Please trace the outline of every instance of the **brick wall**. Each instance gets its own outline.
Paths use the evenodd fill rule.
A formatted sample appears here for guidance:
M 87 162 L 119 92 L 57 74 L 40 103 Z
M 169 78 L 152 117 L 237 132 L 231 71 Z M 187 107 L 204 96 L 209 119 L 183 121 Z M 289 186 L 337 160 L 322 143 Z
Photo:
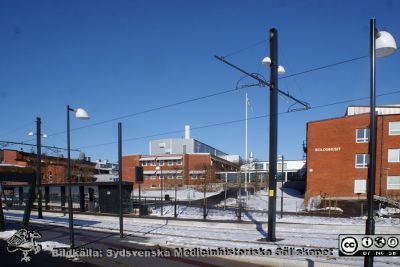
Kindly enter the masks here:
M 307 123 L 307 193 L 311 196 L 325 194 L 330 197 L 365 197 L 367 194 L 354 194 L 354 179 L 367 179 L 368 175 L 368 168 L 355 168 L 355 161 L 356 154 L 368 154 L 368 143 L 356 143 L 356 129 L 369 128 L 369 114 L 365 114 L 313 122 Z M 400 136 L 389 136 L 389 121 L 400 121 L 400 115 L 386 115 L 384 116 L 377 116 L 377 145 L 376 168 L 375 194 L 379 194 L 381 189 L 382 195 L 393 192 L 386 191 L 387 172 L 386 168 L 390 168 L 389 175 L 400 175 L 400 163 L 388 163 L 388 148 L 400 148 Z M 382 130 L 382 120 L 383 122 L 383 133 Z M 383 153 L 380 152 L 383 147 Z M 382 159 L 382 167 L 380 163 Z

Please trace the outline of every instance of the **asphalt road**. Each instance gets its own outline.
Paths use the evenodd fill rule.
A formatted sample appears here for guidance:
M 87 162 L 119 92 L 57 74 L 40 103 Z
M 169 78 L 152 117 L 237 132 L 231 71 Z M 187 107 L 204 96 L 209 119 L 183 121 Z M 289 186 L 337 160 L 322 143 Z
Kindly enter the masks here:
M 224 266 L 235 267 L 259 267 L 260 265 L 239 262 L 213 257 L 137 257 L 139 256 L 123 257 L 120 256 L 116 258 L 107 256 L 107 250 L 111 248 L 116 249 L 147 250 L 161 248 L 148 246 L 139 244 L 146 242 L 145 238 L 132 235 L 125 236 L 122 240 L 118 234 L 87 230 L 83 230 L 75 228 L 75 244 L 76 248 L 87 248 L 103 250 L 103 257 L 81 257 L 77 262 L 63 257 L 54 257 L 48 252 L 43 251 L 37 254 L 30 252 L 31 260 L 29 263 L 21 262 L 22 252 L 18 251 L 13 253 L 7 251 L 7 243 L 4 241 L 0 241 L 0 257 L 2 266 L 39 266 L 37 267 L 54 266 L 60 267 L 67 266 L 75 266 L 79 267 L 84 266 L 102 266 L 107 267 L 130 266 L 154 266 L 177 267 L 199 266 L 206 267 L 220 267 Z M 36 240 L 37 242 L 50 241 L 54 241 L 66 244 L 69 244 L 69 233 L 68 228 L 58 226 L 38 224 L 32 223 L 30 229 L 40 232 L 42 238 Z M 8 223 L 6 229 L 18 229 L 20 224 Z

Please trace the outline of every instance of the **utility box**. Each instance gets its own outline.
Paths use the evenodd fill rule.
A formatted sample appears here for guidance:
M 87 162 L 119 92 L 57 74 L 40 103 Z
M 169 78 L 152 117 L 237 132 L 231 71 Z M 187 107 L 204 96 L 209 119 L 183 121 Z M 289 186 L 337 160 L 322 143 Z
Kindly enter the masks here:
M 99 204 L 100 212 L 105 213 L 110 213 L 119 214 L 119 187 L 118 183 L 105 183 L 98 185 L 99 199 Z M 123 183 L 122 188 L 122 201 L 123 213 L 128 213 L 132 210 L 130 198 L 132 189 L 132 183 Z

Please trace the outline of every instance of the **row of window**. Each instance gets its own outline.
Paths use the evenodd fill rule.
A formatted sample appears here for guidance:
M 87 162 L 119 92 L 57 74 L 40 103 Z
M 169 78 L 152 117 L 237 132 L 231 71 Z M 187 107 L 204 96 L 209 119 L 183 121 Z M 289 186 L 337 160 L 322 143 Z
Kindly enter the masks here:
M 356 154 L 355 161 L 355 167 L 358 168 L 364 168 L 368 167 L 369 161 L 369 155 L 367 154 Z M 391 163 L 400 163 L 400 149 L 388 149 L 388 162 Z
M 161 180 L 165 178 L 170 179 L 174 179 L 175 177 L 175 175 L 171 174 L 165 174 L 161 175 L 156 175 L 158 176 L 152 175 L 145 175 L 145 179 L 150 180 L 154 180 L 159 179 Z M 200 174 L 192 174 L 190 175 L 192 180 L 201 179 L 205 179 L 203 178 L 205 177 Z M 177 174 L 176 179 L 183 179 L 183 177 L 182 175 L 178 175 Z
M 182 160 L 180 159 L 176 160 L 165 160 L 167 161 L 161 160 L 157 160 L 158 162 L 158 166 L 165 166 L 163 165 L 173 166 L 175 161 L 175 165 L 182 165 Z M 156 161 L 154 160 L 151 160 L 147 161 L 142 161 L 142 166 L 156 166 Z
M 367 143 L 369 140 L 369 130 L 368 128 L 366 129 L 356 129 L 356 143 Z M 397 122 L 389 122 L 389 135 L 392 136 L 396 135 L 400 135 L 400 121 L 395 121 Z
M 386 189 L 389 190 L 400 190 L 400 176 L 387 176 L 387 184 Z M 356 179 L 354 182 L 354 193 L 358 194 L 361 193 L 366 193 L 367 184 L 367 180 L 365 179 Z
M 145 179 L 149 180 L 150 178 L 150 180 L 163 179 L 165 178 L 170 179 L 174 179 L 175 177 L 175 175 L 171 174 L 166 174 L 160 175 L 158 174 L 157 176 L 153 175 L 145 175 Z M 183 178 L 182 175 L 178 175 L 177 174 L 176 179 L 181 179 Z

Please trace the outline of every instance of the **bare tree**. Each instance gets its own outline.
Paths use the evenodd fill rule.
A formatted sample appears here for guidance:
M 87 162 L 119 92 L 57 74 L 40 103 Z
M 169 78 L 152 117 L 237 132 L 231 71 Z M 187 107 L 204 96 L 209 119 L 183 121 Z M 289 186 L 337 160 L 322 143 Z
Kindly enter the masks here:
M 203 219 L 207 219 L 207 205 L 208 205 L 206 196 L 206 192 L 208 192 L 212 191 L 212 186 L 211 182 L 215 180 L 215 170 L 212 165 L 203 164 L 201 169 L 202 169 L 201 177 L 200 178 L 201 180 L 200 187 L 203 192 Z

